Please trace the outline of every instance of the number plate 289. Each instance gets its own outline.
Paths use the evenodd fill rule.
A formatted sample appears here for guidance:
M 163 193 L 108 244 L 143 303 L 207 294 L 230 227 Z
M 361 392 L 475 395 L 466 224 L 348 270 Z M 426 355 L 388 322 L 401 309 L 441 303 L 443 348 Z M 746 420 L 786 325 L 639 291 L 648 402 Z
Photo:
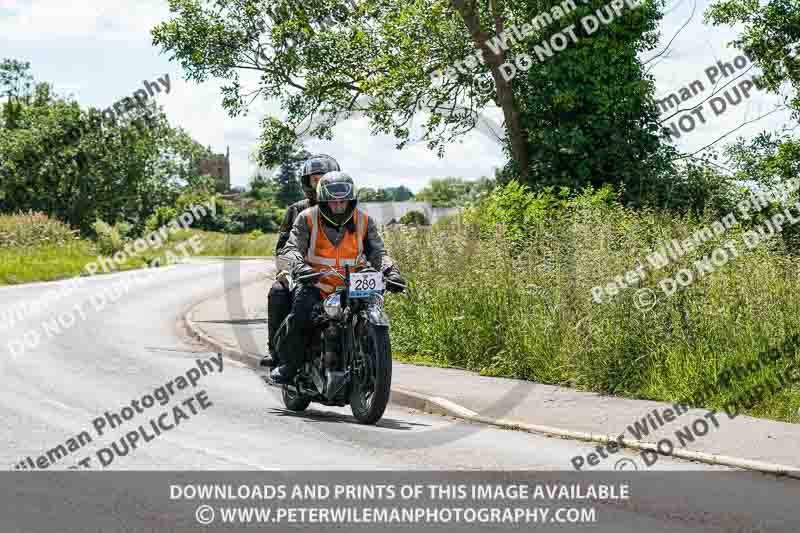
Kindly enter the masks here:
M 367 273 L 351 273 L 350 278 L 349 297 L 354 298 L 361 298 L 366 297 L 376 292 L 384 291 L 383 275 L 378 272 L 369 272 Z

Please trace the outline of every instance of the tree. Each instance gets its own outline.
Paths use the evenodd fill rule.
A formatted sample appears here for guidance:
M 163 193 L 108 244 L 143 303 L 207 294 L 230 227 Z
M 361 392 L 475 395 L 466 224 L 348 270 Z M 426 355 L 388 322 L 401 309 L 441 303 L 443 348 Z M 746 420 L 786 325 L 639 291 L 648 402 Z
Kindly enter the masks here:
M 193 0 L 171 0 L 170 7 L 176 17 L 153 28 L 154 42 L 180 62 L 189 78 L 202 82 L 212 75 L 229 81 L 223 88 L 223 105 L 236 116 L 259 94 L 279 99 L 288 115 L 285 123 L 272 116 L 263 121 L 262 163 L 275 166 L 296 148 L 300 133 L 329 139 L 333 124 L 357 112 L 367 116 L 375 132 L 394 134 L 400 148 L 409 140 L 411 120 L 421 111 L 429 113 L 423 129 L 430 148 L 442 151 L 444 144 L 475 128 L 480 110 L 492 100 L 480 87 L 489 75 L 476 65 L 470 76 L 436 76 L 474 47 L 475 39 L 486 41 L 488 33 L 475 34 L 478 12 L 463 1 L 422 0 L 410 3 L 404 0 L 364 0 L 355 6 L 346 0 L 306 3 L 278 0 L 267 5 L 257 0 L 220 0 L 212 6 L 202 6 Z M 498 81 L 500 100 L 518 149 L 525 149 L 515 112 L 511 84 L 503 80 L 498 69 L 503 53 L 490 58 L 492 75 Z M 239 82 L 239 70 L 256 70 L 262 75 L 259 89 L 246 95 Z M 510 7 L 496 0 L 503 17 L 510 16 Z M 336 13 L 340 24 L 330 25 L 322 21 Z M 480 7 L 483 18 L 488 15 L 488 5 Z
M 302 157 L 294 158 L 284 161 L 274 179 L 275 190 L 273 198 L 276 204 L 281 207 L 286 207 L 304 198 L 302 186 L 298 175 L 300 170 L 299 166 L 308 154 L 303 154 Z
M 754 182 L 763 188 L 777 186 L 800 176 L 800 141 L 796 138 L 786 135 L 763 132 L 750 141 L 740 138 L 734 143 L 726 147 L 725 153 L 737 171 L 736 178 L 741 182 Z
M 447 207 L 464 206 L 478 199 L 482 193 L 490 191 L 494 186 L 494 181 L 485 177 L 475 181 L 466 181 L 461 178 L 450 177 L 442 179 L 435 179 L 431 180 L 430 185 L 419 191 L 415 196 L 416 201 L 430 202 L 433 207 Z
M 172 0 L 170 5 L 175 17 L 153 28 L 154 43 L 180 62 L 188 78 L 201 82 L 212 76 L 224 78 L 223 105 L 236 116 L 260 95 L 279 100 L 288 115 L 284 121 L 272 116 L 264 118 L 260 154 L 262 164 L 277 165 L 307 136 L 330 138 L 334 124 L 355 115 L 367 117 L 373 132 L 395 135 L 400 149 L 409 141 L 412 120 L 424 111 L 423 138 L 442 156 L 445 145 L 475 128 L 488 104 L 498 104 L 504 118 L 512 174 L 528 182 L 530 164 L 537 164 L 535 179 L 542 179 L 555 166 L 557 179 L 571 179 L 575 184 L 593 179 L 585 172 L 601 170 L 596 179 L 620 178 L 609 171 L 610 160 L 603 164 L 601 155 L 626 168 L 622 176 L 636 178 L 635 171 L 654 151 L 661 128 L 649 117 L 654 104 L 645 97 L 654 87 L 644 76 L 636 53 L 654 46 L 661 0 L 642 0 L 642 7 L 627 9 L 610 24 L 589 35 L 577 21 L 607 4 L 606 0 L 591 0 L 572 11 L 565 20 L 538 25 L 517 43 L 510 28 L 531 28 L 531 21 L 558 8 L 557 0 L 485 0 L 361 0 L 355 8 L 345 0 L 305 3 L 278 0 L 267 5 L 257 0 L 219 0 L 207 8 L 192 0 Z M 579 40 L 530 71 L 511 79 L 506 72 L 522 52 L 534 52 L 561 30 L 572 21 Z M 240 85 L 239 70 L 260 73 L 259 87 L 249 93 Z M 600 138 L 607 148 L 585 165 L 586 147 Z M 590 84 L 592 92 L 583 98 L 583 83 L 597 68 L 603 82 Z M 346 14 L 337 25 L 321 24 L 331 13 Z M 588 133 L 581 130 L 587 119 L 593 120 Z M 542 140 L 550 144 L 542 154 L 538 148 Z M 560 135 L 547 132 L 555 126 Z M 468 54 L 478 52 L 482 61 Z
M 659 180 L 667 170 L 668 159 L 662 147 L 663 137 L 654 96 L 654 81 L 638 58 L 645 51 L 654 49 L 658 43 L 659 2 L 643 2 L 636 9 L 627 9 L 610 23 L 589 34 L 583 18 L 605 9 L 611 12 L 607 0 L 589 0 L 543 31 L 545 35 L 552 35 L 566 25 L 574 24 L 577 40 L 552 59 L 533 46 L 541 44 L 535 41 L 515 51 L 518 58 L 524 53 L 534 59 L 534 65 L 517 82 L 523 105 L 522 118 L 527 126 L 530 160 L 528 184 L 539 190 L 549 186 L 580 190 L 589 185 L 599 189 L 603 184 L 625 185 L 633 202 L 640 193 L 642 180 Z M 535 16 L 534 5 L 530 4 L 530 16 Z
M 250 181 L 247 196 L 257 200 L 262 200 L 273 199 L 276 193 L 274 182 L 269 177 L 265 176 L 260 172 L 257 172 L 255 176 Z
M 205 183 L 204 178 L 197 176 L 193 161 L 206 151 L 183 130 L 171 128 L 162 113 L 156 113 L 154 108 L 138 109 L 116 125 L 104 124 L 100 111 L 95 109 L 84 110 L 75 102 L 53 96 L 47 84 L 38 84 L 31 100 L 20 100 L 20 107 L 15 112 L 14 129 L 3 128 L 0 137 L 0 212 L 36 210 L 58 218 L 87 233 L 93 233 L 92 225 L 98 218 L 110 224 L 125 221 L 140 229 L 159 206 L 171 205 L 183 188 Z
M 754 188 L 762 190 L 773 188 L 777 189 L 800 176 L 800 140 L 795 137 L 788 135 L 763 132 L 750 141 L 740 138 L 734 143 L 726 147 L 725 154 L 729 159 L 729 163 L 736 171 L 735 177 L 740 184 L 745 183 Z M 800 253 L 800 226 L 790 223 L 780 232 L 781 238 L 788 246 L 789 252 Z M 760 221 L 782 212 L 785 207 L 771 206 L 761 210 Z M 785 205 L 792 206 L 798 199 L 799 195 L 796 191 L 791 193 Z
M 800 7 L 796 0 L 769 0 L 765 3 L 752 0 L 718 0 L 706 11 L 705 19 L 715 25 L 727 24 L 732 25 L 742 24 L 744 30 L 732 44 L 742 49 L 763 72 L 761 79 L 767 89 L 777 94 L 784 83 L 788 82 L 795 88 L 796 93 L 790 104 L 795 111 L 794 118 L 800 117 L 800 92 L 796 91 L 800 86 Z
M 291 154 L 281 163 L 277 172 L 271 177 L 267 177 L 259 171 L 251 180 L 248 195 L 252 198 L 260 200 L 268 200 L 281 207 L 285 207 L 304 198 L 302 186 L 299 178 L 303 162 L 312 155 L 304 149 Z
M 385 189 L 386 196 L 389 201 L 398 202 L 403 202 L 412 200 L 415 197 L 412 191 L 406 187 L 402 185 L 397 187 L 390 187 Z
M 30 70 L 30 63 L 11 59 L 4 59 L 0 64 L 0 96 L 5 96 L 6 100 L 2 107 L 0 115 L 0 126 L 9 129 L 15 129 L 18 125 L 20 114 L 24 105 L 29 105 L 33 80 Z
M 413 192 L 405 186 L 397 186 L 399 187 L 378 188 L 377 190 L 369 187 L 363 187 L 358 190 L 358 200 L 365 202 L 401 202 L 408 201 L 414 198 Z
M 380 188 L 376 190 L 372 188 L 365 187 L 359 189 L 357 195 L 358 201 L 367 202 L 382 202 L 391 201 L 387 196 L 385 190 Z

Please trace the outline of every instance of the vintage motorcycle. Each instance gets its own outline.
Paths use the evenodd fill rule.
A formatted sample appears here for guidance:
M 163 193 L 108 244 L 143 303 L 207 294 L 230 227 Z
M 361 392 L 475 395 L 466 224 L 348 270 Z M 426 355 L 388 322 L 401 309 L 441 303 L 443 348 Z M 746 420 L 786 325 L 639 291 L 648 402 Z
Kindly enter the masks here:
M 287 410 L 304 411 L 312 401 L 331 406 L 344 406 L 349 404 L 354 417 L 362 424 L 375 424 L 382 416 L 388 403 L 391 389 L 392 363 L 389 329 L 389 318 L 384 309 L 384 293 L 386 283 L 393 283 L 369 266 L 352 273 L 346 265 L 344 276 L 334 268 L 300 277 L 296 280 L 289 279 L 290 291 L 298 283 L 311 281 L 324 275 L 337 275 L 345 284 L 315 307 L 312 313 L 313 332 L 306 341 L 303 361 L 292 383 L 282 386 L 282 397 Z M 290 314 L 282 323 L 275 335 L 275 344 L 278 348 L 285 341 L 292 315 Z

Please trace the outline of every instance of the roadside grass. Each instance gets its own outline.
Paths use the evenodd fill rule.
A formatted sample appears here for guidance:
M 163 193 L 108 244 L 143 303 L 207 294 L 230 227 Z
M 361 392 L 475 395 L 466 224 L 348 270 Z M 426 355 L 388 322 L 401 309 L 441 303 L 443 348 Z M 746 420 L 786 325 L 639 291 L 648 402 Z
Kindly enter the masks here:
M 96 243 L 78 237 L 76 232 L 64 224 L 37 213 L 0 215 L 0 285 L 9 285 L 42 281 L 52 281 L 82 275 L 87 264 L 97 260 L 100 252 Z M 142 268 L 159 258 L 157 265 L 164 266 L 184 257 L 183 253 L 174 247 L 197 235 L 203 247 L 196 255 L 189 244 L 184 248 L 189 255 L 204 256 L 268 256 L 273 254 L 277 234 L 262 234 L 232 235 L 190 229 L 170 234 L 167 244 L 156 250 L 150 249 L 127 258 L 116 271 L 121 271 Z
M 456 368 L 451 365 L 444 359 L 422 354 L 397 352 L 393 350 L 392 353 L 392 359 L 399 362 L 409 364 L 420 366 L 425 366 L 443 368 Z
M 387 308 L 392 317 L 392 347 L 408 361 L 463 368 L 493 376 L 518 378 L 620 396 L 673 402 L 694 397 L 695 393 L 716 383 L 721 369 L 755 360 L 757 354 L 800 331 L 800 262 L 786 253 L 778 238 L 750 249 L 742 244 L 742 228 L 736 226 L 659 271 L 650 267 L 645 258 L 659 243 L 684 238 L 712 221 L 669 218 L 657 213 L 633 213 L 621 207 L 593 206 L 577 209 L 564 217 L 532 228 L 525 241 L 510 242 L 499 232 L 496 239 L 480 238 L 467 226 L 410 230 L 389 230 L 385 234 L 388 249 L 411 284 L 406 294 L 387 299 Z M 694 262 L 710 253 L 727 239 L 734 239 L 738 256 L 667 298 L 657 283 L 685 267 L 697 274 Z M 800 362 L 800 356 L 793 350 L 783 354 L 777 364 L 737 379 L 726 389 L 711 388 L 714 392 L 697 406 L 723 410 L 727 402 Z M 800 423 L 800 385 L 792 383 L 741 411 L 747 415 Z M 647 266 L 648 277 L 638 286 L 630 287 L 600 303 L 593 302 L 591 288 L 608 283 L 637 265 L 637 258 Z M 654 308 L 643 312 L 636 307 L 636 290 L 647 287 L 660 297 Z
M 244 256 L 273 256 L 278 234 L 273 233 L 263 234 L 256 233 L 236 235 L 191 229 L 178 231 L 174 234 L 170 234 L 168 240 L 169 245 L 165 245 L 161 250 L 146 252 L 142 255 L 151 259 L 157 256 L 164 257 L 166 249 L 174 250 L 174 246 L 186 241 L 195 236 L 199 238 L 202 248 L 198 253 L 193 253 L 193 255 L 206 257 L 217 256 L 239 257 Z M 192 253 L 192 246 L 186 246 L 186 251 Z M 181 253 L 173 251 L 172 253 Z
M 56 246 L 43 245 L 20 248 L 0 248 L 0 285 L 12 285 L 17 284 L 59 280 L 82 275 L 87 264 L 97 260 L 99 253 L 96 246 L 90 241 L 79 239 L 75 241 Z M 140 257 L 134 257 L 126 260 L 116 271 L 122 271 L 143 268 L 147 263 Z

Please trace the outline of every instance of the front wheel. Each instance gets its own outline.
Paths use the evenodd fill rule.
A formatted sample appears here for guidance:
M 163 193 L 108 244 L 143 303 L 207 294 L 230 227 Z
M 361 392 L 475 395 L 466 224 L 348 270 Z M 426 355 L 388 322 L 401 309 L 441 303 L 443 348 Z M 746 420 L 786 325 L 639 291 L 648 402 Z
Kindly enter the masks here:
M 362 335 L 357 339 L 358 349 L 354 363 L 355 368 L 353 386 L 351 391 L 350 404 L 353 415 L 361 424 L 375 424 L 382 416 L 388 403 L 391 391 L 392 362 L 390 341 L 388 327 L 375 326 L 367 321 L 361 329 Z

